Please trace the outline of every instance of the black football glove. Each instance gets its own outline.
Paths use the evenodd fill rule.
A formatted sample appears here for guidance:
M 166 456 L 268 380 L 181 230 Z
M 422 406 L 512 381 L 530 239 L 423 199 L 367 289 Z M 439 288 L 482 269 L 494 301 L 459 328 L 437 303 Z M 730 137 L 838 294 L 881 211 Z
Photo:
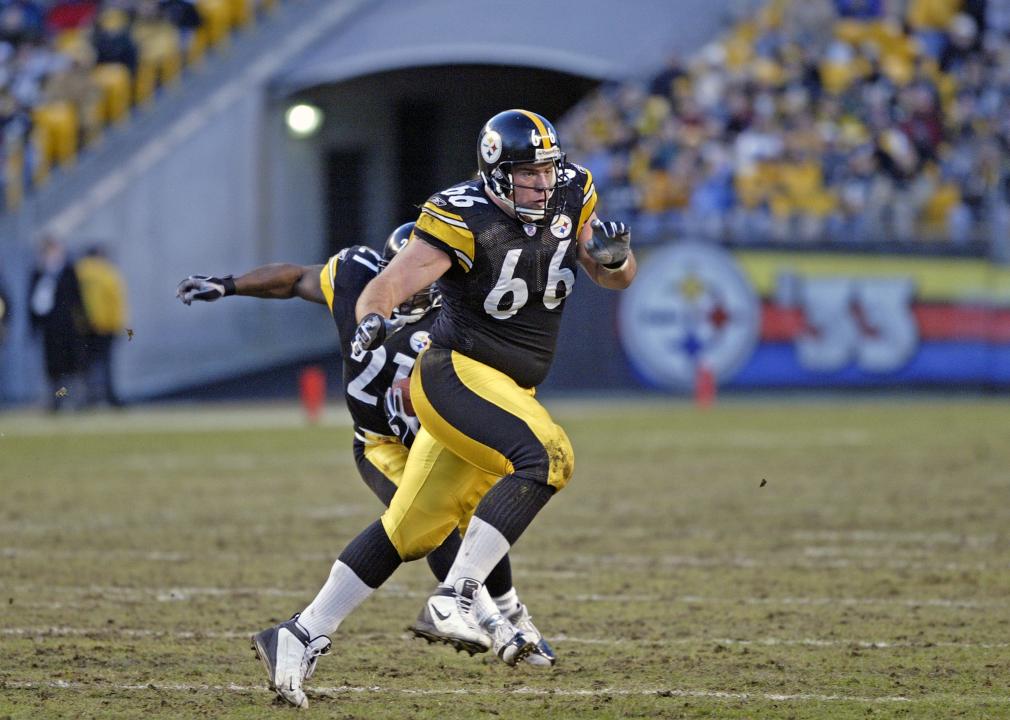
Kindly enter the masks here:
M 401 388 L 394 385 L 386 391 L 384 399 L 384 407 L 390 429 L 398 436 L 405 446 L 409 448 L 412 444 L 420 428 L 419 419 L 406 411 Z
M 389 335 L 398 330 L 407 323 L 404 318 L 388 319 L 378 313 L 369 313 L 361 320 L 356 329 L 351 344 L 351 348 L 353 356 L 361 356 L 364 352 L 373 350 L 381 345 Z
M 606 268 L 611 270 L 615 270 L 621 267 L 627 258 L 630 250 L 630 229 L 623 222 L 609 221 L 605 222 L 595 218 L 591 224 L 593 231 L 593 236 L 586 245 L 586 250 L 592 259 Z
M 188 277 L 179 284 L 177 290 L 177 296 L 185 305 L 190 305 L 193 300 L 205 301 L 210 302 L 226 296 L 235 295 L 236 290 L 233 276 L 218 277 L 199 275 L 193 275 Z

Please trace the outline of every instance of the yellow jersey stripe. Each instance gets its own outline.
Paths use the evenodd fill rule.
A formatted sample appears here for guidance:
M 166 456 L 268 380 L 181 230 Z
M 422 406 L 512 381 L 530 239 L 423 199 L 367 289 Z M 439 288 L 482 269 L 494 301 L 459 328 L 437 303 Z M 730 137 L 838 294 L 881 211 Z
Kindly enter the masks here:
M 518 110 L 530 119 L 536 127 L 542 139 L 543 147 L 544 151 L 550 149 L 552 145 L 549 134 L 546 128 L 539 118 L 535 114 L 525 110 Z
M 422 207 L 422 211 L 429 212 L 435 215 L 439 218 L 451 224 L 459 226 L 465 226 L 462 216 L 443 210 L 430 202 L 426 202 Z
M 467 270 L 471 269 L 473 264 L 471 260 L 465 254 L 458 250 L 454 250 L 460 263 L 464 265 Z
M 583 193 L 585 198 L 588 198 L 591 193 L 590 190 L 593 186 L 593 178 L 591 172 L 587 169 L 585 169 L 586 176 L 586 181 L 583 188 Z
M 583 203 L 583 207 L 579 219 L 576 234 L 576 238 L 580 230 L 588 220 L 594 211 L 597 203 L 597 195 L 594 190 L 589 196 L 584 198 Z
M 335 278 L 338 262 L 338 257 L 333 255 L 320 272 L 320 285 L 330 311 L 332 312 L 333 308 L 334 290 Z
M 466 223 L 462 221 L 451 220 L 432 212 L 425 208 L 422 208 L 422 214 L 426 214 L 431 216 L 444 223 L 463 229 L 468 229 Z
M 475 241 L 473 233 L 468 229 L 465 223 L 449 220 L 430 211 L 424 207 L 415 227 L 449 246 L 454 251 L 460 264 L 466 272 L 470 270 L 475 253 Z

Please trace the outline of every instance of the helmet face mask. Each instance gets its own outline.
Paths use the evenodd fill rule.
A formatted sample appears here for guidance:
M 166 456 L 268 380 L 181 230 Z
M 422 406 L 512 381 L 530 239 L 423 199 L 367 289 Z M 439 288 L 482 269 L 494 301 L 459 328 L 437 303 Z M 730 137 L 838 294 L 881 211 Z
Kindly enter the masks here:
M 403 319 L 409 324 L 419 321 L 431 310 L 441 306 L 442 302 L 441 294 L 434 284 L 413 295 L 394 309 L 392 315 L 392 319 Z
M 436 285 L 432 284 L 411 296 L 393 310 L 392 319 L 404 319 L 409 324 L 417 321 L 424 317 L 430 310 L 441 306 L 441 294 Z M 380 273 L 391 261 L 408 243 L 415 225 L 414 221 L 397 227 L 387 238 L 383 245 L 379 267 Z
M 478 169 L 489 191 L 522 222 L 537 225 L 548 225 L 558 210 L 559 190 L 567 180 L 563 170 L 565 155 L 558 144 L 556 131 L 551 123 L 541 116 L 526 110 L 508 110 L 492 117 L 482 129 L 478 137 Z M 541 166 L 546 163 L 552 163 L 554 171 L 553 183 L 544 188 L 516 184 L 515 175 L 517 167 L 525 165 Z M 516 188 L 542 190 L 544 197 L 543 206 L 516 203 Z

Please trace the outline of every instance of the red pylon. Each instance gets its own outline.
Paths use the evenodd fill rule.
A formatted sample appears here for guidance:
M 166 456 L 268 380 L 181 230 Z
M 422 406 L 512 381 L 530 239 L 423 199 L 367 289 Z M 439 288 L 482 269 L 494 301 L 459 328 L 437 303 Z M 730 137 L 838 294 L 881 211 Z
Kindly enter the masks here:
M 695 403 L 698 408 L 707 408 L 714 404 L 716 398 L 717 390 L 715 377 L 713 372 L 705 363 L 699 362 L 697 366 L 695 380 Z
M 325 401 L 326 389 L 326 379 L 324 370 L 319 366 L 308 366 L 302 370 L 299 378 L 301 401 L 310 423 L 317 423 Z

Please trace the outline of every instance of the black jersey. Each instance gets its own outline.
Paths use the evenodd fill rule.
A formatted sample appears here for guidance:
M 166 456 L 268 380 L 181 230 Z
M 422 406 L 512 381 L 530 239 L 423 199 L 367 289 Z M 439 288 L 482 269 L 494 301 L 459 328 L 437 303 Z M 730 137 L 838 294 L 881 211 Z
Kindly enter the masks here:
M 553 358 L 565 298 L 572 292 L 577 271 L 577 236 L 596 206 L 596 195 L 590 171 L 567 162 L 562 168 L 568 182 L 561 187 L 557 212 L 548 228 L 521 223 L 494 204 L 485 193 L 483 180 L 465 181 L 435 195 L 425 203 L 414 231 L 416 236 L 448 254 L 454 265 L 437 282 L 443 298 L 443 310 L 432 328 L 432 344 L 454 350 L 506 373 L 522 387 L 534 387 L 544 380 Z
M 320 274 L 320 284 L 338 331 L 343 362 L 343 379 L 345 398 L 357 433 L 365 432 L 377 435 L 396 435 L 389 426 L 383 406 L 384 394 L 394 381 L 408 375 L 419 352 L 427 343 L 431 326 L 439 312 L 437 308 L 393 334 L 379 348 L 357 355 L 353 354 L 350 345 L 357 325 L 355 307 L 358 297 L 368 282 L 378 274 L 380 257 L 376 250 L 363 246 L 354 246 L 343 250 L 329 259 Z

